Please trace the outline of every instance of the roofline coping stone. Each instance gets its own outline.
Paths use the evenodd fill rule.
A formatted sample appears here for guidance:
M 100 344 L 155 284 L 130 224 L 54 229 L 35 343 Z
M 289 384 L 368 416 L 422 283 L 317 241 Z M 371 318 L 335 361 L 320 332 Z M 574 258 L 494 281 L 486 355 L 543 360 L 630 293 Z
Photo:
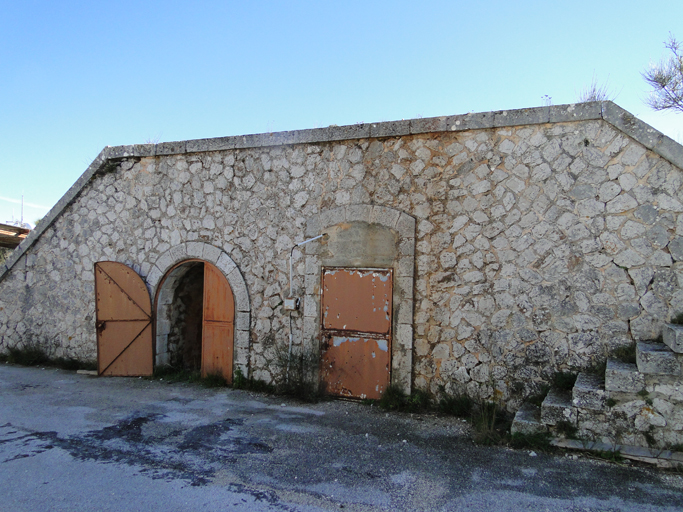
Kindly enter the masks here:
M 489 129 L 529 125 L 596 120 L 603 120 L 683 170 L 683 146 L 610 101 L 561 105 L 436 117 L 375 123 L 359 123 L 351 125 L 299 130 L 147 144 L 142 144 L 105 147 L 85 171 L 0 267 L 0 283 L 8 275 L 9 271 L 29 249 L 56 220 L 65 208 L 74 201 L 93 176 L 105 172 L 110 165 L 123 159 L 188 154 L 203 152 L 340 141 L 370 138 L 385 138 L 430 133 Z

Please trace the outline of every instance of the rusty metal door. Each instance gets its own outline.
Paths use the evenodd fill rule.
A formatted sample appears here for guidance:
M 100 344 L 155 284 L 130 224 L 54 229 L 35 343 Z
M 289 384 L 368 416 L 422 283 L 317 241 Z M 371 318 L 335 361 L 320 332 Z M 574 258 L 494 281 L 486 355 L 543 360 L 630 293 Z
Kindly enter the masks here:
M 322 305 L 321 309 L 323 341 L 321 364 L 321 377 L 329 394 L 358 398 L 380 399 L 390 382 L 393 273 L 391 269 L 324 268 L 322 275 Z
M 202 362 L 201 373 L 204 378 L 209 374 L 221 373 L 228 383 L 232 382 L 234 331 L 234 315 L 235 309 L 232 291 L 227 280 L 219 269 L 205 261 L 204 266 L 204 290 L 202 336 Z
M 153 371 L 153 356 L 151 316 L 151 303 L 148 291 L 143 281 L 137 273 L 126 265 L 116 262 L 96 262 L 95 268 L 96 316 L 98 359 L 98 374 L 112 376 L 136 376 L 151 375 Z

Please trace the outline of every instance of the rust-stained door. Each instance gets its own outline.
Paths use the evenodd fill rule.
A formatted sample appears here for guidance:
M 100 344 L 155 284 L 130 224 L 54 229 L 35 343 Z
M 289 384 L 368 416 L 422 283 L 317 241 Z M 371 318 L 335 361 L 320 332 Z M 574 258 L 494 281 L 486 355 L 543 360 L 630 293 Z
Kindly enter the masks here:
M 322 281 L 322 324 L 323 342 L 321 362 L 321 377 L 329 394 L 359 398 L 379 399 L 390 382 L 392 306 L 392 270 L 386 269 L 323 268 Z
M 98 358 L 98 374 L 112 376 L 136 376 L 151 375 L 153 371 L 153 356 L 151 316 L 151 303 L 148 291 L 143 281 L 137 273 L 126 265 L 116 262 L 96 262 L 95 267 L 96 314 Z
M 221 373 L 228 383 L 232 383 L 234 328 L 234 313 L 235 309 L 232 291 L 227 280 L 219 269 L 205 261 L 204 266 L 204 290 L 202 336 L 202 363 L 201 372 L 204 377 L 210 374 Z

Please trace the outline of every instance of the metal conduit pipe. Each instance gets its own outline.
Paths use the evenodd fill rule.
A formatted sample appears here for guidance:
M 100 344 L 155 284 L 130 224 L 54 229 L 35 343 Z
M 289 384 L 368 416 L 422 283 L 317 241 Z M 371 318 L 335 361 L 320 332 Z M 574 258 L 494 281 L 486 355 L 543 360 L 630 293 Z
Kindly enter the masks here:
M 292 319 L 292 312 L 298 308 L 300 298 L 293 298 L 293 253 L 294 249 L 303 245 L 321 238 L 327 236 L 327 233 L 323 233 L 317 236 L 298 243 L 293 246 L 290 251 L 289 266 L 289 295 L 288 300 L 292 301 L 289 306 L 285 300 L 285 307 L 289 309 L 289 342 L 286 375 L 286 382 L 289 383 L 289 373 L 292 351 L 293 338 Z

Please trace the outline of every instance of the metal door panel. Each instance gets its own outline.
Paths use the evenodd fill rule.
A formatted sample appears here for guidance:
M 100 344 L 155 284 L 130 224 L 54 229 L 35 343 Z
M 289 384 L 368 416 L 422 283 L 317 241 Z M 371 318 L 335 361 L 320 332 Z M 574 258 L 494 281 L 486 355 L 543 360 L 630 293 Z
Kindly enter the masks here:
M 232 383 L 234 331 L 234 298 L 228 282 L 220 270 L 209 263 L 204 263 L 204 292 L 202 336 L 202 368 L 201 372 L 204 377 L 212 373 L 221 373 L 228 383 Z
M 321 365 L 322 378 L 326 385 L 326 392 L 335 395 L 353 397 L 364 399 L 379 399 L 389 384 L 390 368 L 390 355 L 387 340 L 383 339 L 331 336 L 326 339 Z
M 323 295 L 322 308 L 324 329 L 351 331 L 384 334 L 389 334 L 391 330 L 392 291 L 391 272 L 386 270 L 340 269 L 325 269 L 323 276 Z
M 391 343 L 393 276 L 392 269 L 324 268 L 322 275 L 321 317 L 323 341 L 321 360 L 321 378 L 329 394 L 349 397 L 379 399 L 390 382 L 391 366 Z
M 151 315 L 151 303 L 147 289 L 140 276 L 124 264 L 116 262 L 96 262 L 95 267 L 96 321 L 98 348 L 98 371 L 99 375 L 122 376 L 132 376 L 151 375 L 153 371 L 153 357 Z

